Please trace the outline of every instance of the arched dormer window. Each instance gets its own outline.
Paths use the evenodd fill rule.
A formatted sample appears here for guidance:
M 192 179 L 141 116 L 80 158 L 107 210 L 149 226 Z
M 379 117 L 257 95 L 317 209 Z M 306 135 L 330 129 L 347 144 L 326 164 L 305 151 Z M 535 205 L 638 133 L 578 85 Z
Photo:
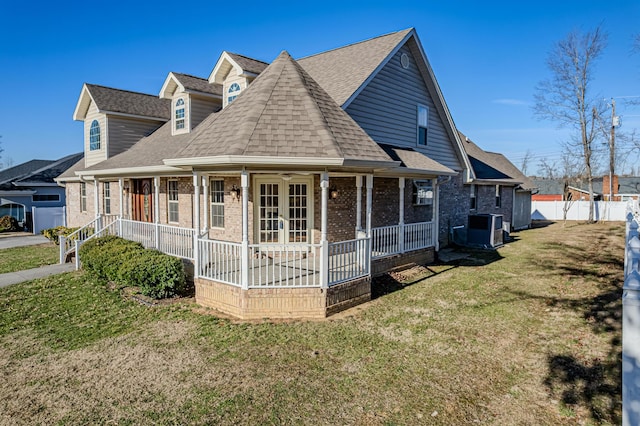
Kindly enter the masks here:
M 89 137 L 90 141 L 90 151 L 97 150 L 101 149 L 101 138 L 100 125 L 97 120 L 93 120 L 90 129 L 90 133 Z
M 228 104 L 235 100 L 239 94 L 241 90 L 240 86 L 238 83 L 234 83 L 229 87 L 228 92 L 228 97 L 227 102 Z
M 175 129 L 177 130 L 185 128 L 185 105 L 184 100 L 181 98 L 176 101 L 175 108 Z

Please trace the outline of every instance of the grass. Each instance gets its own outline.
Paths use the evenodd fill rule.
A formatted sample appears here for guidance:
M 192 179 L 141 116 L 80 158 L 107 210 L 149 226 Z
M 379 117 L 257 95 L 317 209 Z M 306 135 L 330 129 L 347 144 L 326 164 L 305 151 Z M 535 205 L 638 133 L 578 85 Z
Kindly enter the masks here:
M 0 250 L 0 273 L 6 273 L 19 271 L 57 263 L 59 260 L 59 247 L 52 243 L 46 243 L 37 245 L 18 247 Z
M 620 423 L 620 327 L 623 244 L 623 224 L 556 225 L 517 233 L 517 240 L 493 252 L 471 252 L 471 257 L 452 265 L 438 265 L 419 271 L 422 275 L 404 273 L 376 282 L 376 300 L 325 321 L 236 322 L 214 316 L 188 301 L 151 308 L 128 301 L 80 271 L 0 289 L 0 424 L 58 423 L 63 424 L 344 424 L 367 425 L 425 424 L 521 424 L 552 425 Z

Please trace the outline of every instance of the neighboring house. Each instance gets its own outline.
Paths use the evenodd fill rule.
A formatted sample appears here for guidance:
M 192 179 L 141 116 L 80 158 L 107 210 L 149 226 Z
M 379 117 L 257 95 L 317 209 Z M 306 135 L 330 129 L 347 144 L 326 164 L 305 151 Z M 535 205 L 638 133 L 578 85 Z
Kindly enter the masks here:
M 548 178 L 540 178 L 532 177 L 531 179 L 538 188 L 538 193 L 532 196 L 532 201 L 588 201 L 590 198 L 588 186 L 582 179 Z M 603 199 L 602 189 L 603 178 L 594 178 L 593 182 L 594 200 L 598 201 Z M 608 176 L 607 179 L 607 186 L 608 184 Z
M 531 227 L 531 208 L 532 194 L 537 190 L 536 185 L 502 154 L 484 151 L 461 132 L 462 144 L 469 159 L 473 170 L 473 178 L 465 185 L 468 189 L 469 199 L 469 214 L 502 214 L 507 231 L 525 229 Z
M 14 217 L 25 229 L 32 230 L 32 214 L 33 208 L 56 207 L 64 207 L 66 202 L 65 188 L 59 185 L 54 179 L 83 157 L 83 153 L 79 153 L 66 156 L 57 160 L 32 160 L 0 171 L 0 217 L 7 215 Z
M 282 317 L 322 317 L 370 299 L 372 276 L 404 264 L 432 262 L 440 244 L 447 244 L 452 226 L 465 225 L 469 211 L 469 184 L 477 178 L 414 28 L 407 29 L 297 60 L 284 51 L 271 64 L 223 51 L 208 79 L 170 72 L 157 96 L 84 84 L 73 118 L 84 122 L 85 158 L 57 179 L 66 186 L 69 224 L 73 226 L 108 224 L 109 231 L 193 261 L 197 302 L 243 318 Z M 116 222 L 103 222 L 103 215 L 118 215 Z M 510 189 L 522 184 L 515 178 L 510 179 Z

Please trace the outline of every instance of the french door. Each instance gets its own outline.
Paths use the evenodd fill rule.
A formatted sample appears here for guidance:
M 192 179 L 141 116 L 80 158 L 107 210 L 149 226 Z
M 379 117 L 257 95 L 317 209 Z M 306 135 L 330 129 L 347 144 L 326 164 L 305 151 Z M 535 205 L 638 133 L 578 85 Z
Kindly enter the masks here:
M 311 231 L 313 219 L 313 194 L 312 187 L 313 179 L 304 177 L 296 178 L 291 178 L 287 180 L 277 177 L 263 178 L 256 178 L 255 185 L 255 194 L 256 240 L 260 243 L 301 244 L 311 242 Z

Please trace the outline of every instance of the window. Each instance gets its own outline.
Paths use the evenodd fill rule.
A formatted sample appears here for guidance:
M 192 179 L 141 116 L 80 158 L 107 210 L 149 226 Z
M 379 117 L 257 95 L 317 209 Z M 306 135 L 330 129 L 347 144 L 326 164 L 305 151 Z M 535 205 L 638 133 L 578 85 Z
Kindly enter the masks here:
M 93 120 L 90 129 L 90 151 L 97 150 L 101 149 L 101 140 L 100 125 L 97 120 Z
M 470 187 L 470 209 L 473 210 L 477 209 L 477 205 L 478 187 L 474 184 L 473 183 Z
M 82 212 L 86 212 L 87 210 L 87 200 L 86 187 L 86 183 L 81 181 L 80 186 L 80 211 Z
M 104 213 L 107 214 L 111 214 L 111 207 L 110 186 L 110 182 L 104 182 L 103 185 L 103 193 L 104 209 Z
M 224 228 L 224 180 L 211 180 L 210 185 L 211 214 L 211 227 L 220 228 Z
M 423 105 L 418 105 L 417 113 L 418 115 L 418 139 L 417 144 L 421 146 L 427 146 L 428 124 L 428 108 Z
M 431 181 L 413 181 L 414 185 L 413 202 L 416 205 L 433 205 L 433 187 Z
M 185 101 L 181 98 L 176 101 L 175 107 L 175 129 L 177 130 L 185 128 Z
M 35 202 L 56 202 L 60 201 L 60 197 L 59 194 L 36 194 L 32 196 L 32 201 Z
M 172 223 L 179 223 L 179 199 L 178 180 L 168 180 L 168 221 Z
M 228 91 L 228 95 L 227 102 L 228 104 L 235 100 L 239 94 L 241 89 L 239 84 L 238 83 L 234 83 L 229 87 Z
M 496 185 L 495 202 L 496 209 L 501 207 L 501 189 L 500 185 Z

